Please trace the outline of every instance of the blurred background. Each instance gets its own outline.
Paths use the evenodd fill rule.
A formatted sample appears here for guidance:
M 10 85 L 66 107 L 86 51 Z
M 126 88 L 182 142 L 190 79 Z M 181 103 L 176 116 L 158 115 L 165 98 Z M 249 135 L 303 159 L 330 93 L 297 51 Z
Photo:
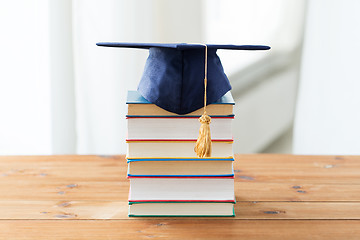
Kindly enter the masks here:
M 316 0 L 310 1 L 260 0 L 99 0 L 23 0 L 1 1 L 0 18 L 0 155 L 42 154 L 121 154 L 126 152 L 126 95 L 128 90 L 136 90 L 148 54 L 146 50 L 101 48 L 94 43 L 104 41 L 141 42 L 172 42 L 232 44 L 264 44 L 273 47 L 270 51 L 254 52 L 218 50 L 219 55 L 233 88 L 232 93 L 236 102 L 234 128 L 234 153 L 247 153 L 346 154 L 360 154 L 360 112 L 360 95 L 359 50 L 356 45 L 360 40 L 360 2 L 355 0 Z

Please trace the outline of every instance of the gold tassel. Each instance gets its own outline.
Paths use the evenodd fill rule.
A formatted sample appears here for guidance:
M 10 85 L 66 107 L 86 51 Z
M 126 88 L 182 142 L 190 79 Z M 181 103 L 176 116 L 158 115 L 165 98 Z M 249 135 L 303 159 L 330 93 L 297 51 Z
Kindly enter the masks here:
M 199 136 L 196 143 L 195 150 L 197 157 L 203 158 L 204 157 L 211 157 L 211 153 L 212 147 L 211 138 L 210 127 L 211 117 L 206 114 L 203 114 L 199 119 L 199 120 L 201 124 L 199 132 Z
M 206 157 L 211 157 L 212 144 L 211 139 L 210 125 L 211 121 L 211 117 L 207 115 L 206 111 L 207 95 L 207 45 L 205 45 L 205 68 L 204 89 L 204 111 L 203 115 L 199 118 L 199 120 L 201 124 L 199 132 L 199 135 L 194 150 L 196 153 L 197 157 L 203 158 Z

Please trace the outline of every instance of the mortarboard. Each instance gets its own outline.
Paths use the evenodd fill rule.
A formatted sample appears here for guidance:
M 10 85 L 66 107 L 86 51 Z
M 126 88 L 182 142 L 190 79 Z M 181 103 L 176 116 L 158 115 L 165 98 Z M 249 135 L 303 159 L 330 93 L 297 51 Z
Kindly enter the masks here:
M 133 43 L 126 43 L 105 42 L 101 43 L 97 43 L 98 46 L 111 47 L 134 48 L 149 49 L 149 56 L 146 63 L 143 75 L 138 86 L 139 93 L 148 101 L 166 110 L 179 114 L 186 114 L 194 111 L 204 106 L 204 113 L 199 119 L 201 124 L 197 141 L 194 149 L 198 157 L 211 157 L 211 142 L 210 125 L 211 119 L 206 112 L 206 105 L 213 103 L 219 99 L 231 89 L 230 83 L 223 69 L 220 59 L 216 53 L 217 49 L 244 50 L 267 50 L 271 47 L 259 45 L 224 45 L 202 44 L 188 44 L 184 43 L 178 44 Z
M 173 44 L 139 43 L 128 43 L 102 42 L 97 44 L 98 46 L 111 47 L 132 48 L 149 49 L 149 56 L 146 62 L 143 74 L 138 87 L 138 92 L 148 101 L 168 111 L 180 114 L 186 114 L 194 111 L 204 106 L 204 84 L 205 44 L 185 44 L 187 43 Z M 220 59 L 216 53 L 217 49 L 244 50 L 267 50 L 271 47 L 259 45 L 221 45 L 207 44 L 207 89 L 206 93 L 207 97 L 207 104 L 213 103 L 219 99 L 231 89 L 230 83 L 223 69 Z

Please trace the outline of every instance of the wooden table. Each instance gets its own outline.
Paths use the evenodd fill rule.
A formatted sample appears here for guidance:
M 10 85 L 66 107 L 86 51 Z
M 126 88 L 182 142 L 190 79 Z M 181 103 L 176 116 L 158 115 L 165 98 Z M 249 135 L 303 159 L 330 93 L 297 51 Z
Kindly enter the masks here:
M 126 164 L 124 156 L 46 156 L 0 157 L 0 239 L 176 239 L 293 239 L 360 239 L 360 157 L 352 156 L 305 156 L 283 155 L 237 155 L 234 166 L 235 170 L 236 218 L 127 218 L 127 199 L 129 184 L 126 178 Z

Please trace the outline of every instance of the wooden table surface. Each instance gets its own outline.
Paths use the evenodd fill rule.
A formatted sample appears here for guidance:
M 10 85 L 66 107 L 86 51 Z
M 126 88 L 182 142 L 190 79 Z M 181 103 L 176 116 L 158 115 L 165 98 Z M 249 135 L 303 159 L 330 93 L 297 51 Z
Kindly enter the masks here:
M 127 200 L 129 183 L 126 177 L 126 162 L 123 156 L 44 156 L 0 157 L 0 239 L 183 239 L 293 239 L 360 239 L 360 156 L 306 156 L 284 155 L 238 155 L 234 164 L 235 174 L 235 191 L 237 202 L 235 206 L 236 218 L 127 218 Z

